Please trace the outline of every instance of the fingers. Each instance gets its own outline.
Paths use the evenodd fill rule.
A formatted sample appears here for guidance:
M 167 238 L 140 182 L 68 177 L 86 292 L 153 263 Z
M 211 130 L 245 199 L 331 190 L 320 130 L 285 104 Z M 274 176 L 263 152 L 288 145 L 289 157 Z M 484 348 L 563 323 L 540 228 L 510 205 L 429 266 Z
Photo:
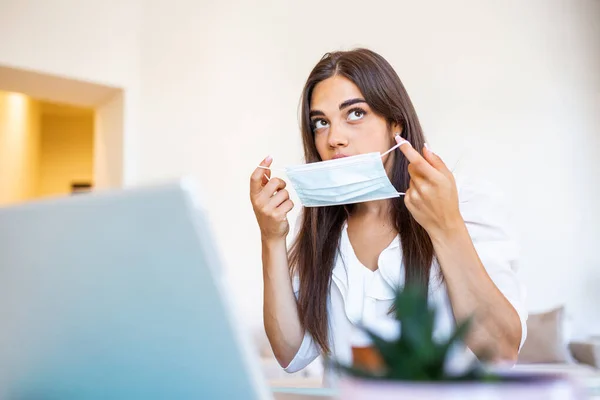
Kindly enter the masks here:
M 404 200 L 405 204 L 411 213 L 422 205 L 424 199 L 427 199 L 433 189 L 431 185 L 430 185 L 425 182 L 417 183 L 411 179 L 409 186 L 405 193 Z
M 253 171 L 251 176 L 250 183 L 250 191 L 251 195 L 255 195 L 259 194 L 270 178 L 271 170 L 258 167 Z M 262 167 L 270 167 L 273 160 L 271 156 L 267 156 L 259 165 Z
M 409 142 L 399 136 L 396 136 L 396 142 L 401 145 L 399 148 L 409 162 L 409 172 L 412 178 L 414 178 L 418 175 L 425 177 L 432 174 L 435 174 L 435 168 L 416 150 L 412 146 Z
M 275 193 L 280 191 L 286 187 L 286 183 L 284 180 L 275 177 L 270 180 L 264 187 L 260 196 L 263 200 L 267 200 L 272 197 Z
M 278 208 L 282 213 L 283 211 L 284 216 L 287 216 L 287 213 L 293 209 L 294 205 L 293 201 L 290 199 L 288 199 L 279 206 Z
M 276 194 L 270 198 L 268 203 L 267 208 L 271 208 L 274 209 L 278 207 L 287 200 L 289 199 L 289 193 L 287 190 L 283 189 L 279 191 Z
M 294 206 L 292 201 L 287 190 L 283 189 L 268 199 L 268 201 L 261 208 L 261 212 L 267 215 L 276 220 L 281 221 L 285 220 L 287 218 L 287 214 Z
M 412 147 L 411 143 L 407 141 L 399 136 L 394 137 L 398 145 L 400 150 L 411 164 L 414 163 L 419 163 L 425 161 L 421 155 Z
M 413 195 L 418 195 L 419 197 L 426 198 L 434 191 L 434 185 L 427 180 L 422 178 L 419 178 L 410 180 L 409 189 L 407 193 L 410 191 Z
M 410 212 L 416 203 L 417 205 L 420 199 L 420 195 L 418 191 L 413 188 L 410 189 L 405 192 L 404 200 L 405 204 L 409 210 Z
M 272 198 L 286 187 L 286 182 L 279 178 L 274 177 L 264 187 L 261 192 L 254 196 L 252 201 L 254 206 L 259 209 L 267 209 L 269 205 Z
M 445 174 L 451 174 L 451 172 L 441 158 L 435 153 L 431 149 L 425 142 L 425 146 L 423 152 L 424 157 L 429 163 L 431 165 L 437 170 Z
M 263 173 L 262 186 L 264 187 L 270 180 L 270 170 L 267 172 Z
M 280 191 L 270 199 L 268 206 L 266 208 L 271 214 L 275 220 L 281 221 L 286 219 L 289 211 L 294 207 L 294 203 L 292 201 L 289 197 L 289 192 L 285 189 Z

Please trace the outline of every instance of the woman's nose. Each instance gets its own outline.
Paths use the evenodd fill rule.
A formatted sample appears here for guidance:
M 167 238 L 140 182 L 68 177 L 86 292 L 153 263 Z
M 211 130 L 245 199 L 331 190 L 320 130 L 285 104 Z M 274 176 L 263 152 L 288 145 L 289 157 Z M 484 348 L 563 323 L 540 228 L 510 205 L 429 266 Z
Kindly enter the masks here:
M 335 126 L 332 124 L 329 129 L 328 145 L 332 148 L 343 147 L 347 146 L 348 142 L 347 136 L 339 126 Z

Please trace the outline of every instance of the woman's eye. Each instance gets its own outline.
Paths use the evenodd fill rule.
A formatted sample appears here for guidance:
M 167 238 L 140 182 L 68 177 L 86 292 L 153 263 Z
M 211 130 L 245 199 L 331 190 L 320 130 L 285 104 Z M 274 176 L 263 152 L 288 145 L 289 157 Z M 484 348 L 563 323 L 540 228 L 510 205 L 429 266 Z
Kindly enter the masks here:
M 314 130 L 318 130 L 324 128 L 328 125 L 326 121 L 322 119 L 317 119 L 319 120 L 314 120 L 313 123 Z
M 359 120 L 363 118 L 365 114 L 365 112 L 361 110 L 353 110 L 349 113 L 348 118 L 348 120 L 354 121 Z

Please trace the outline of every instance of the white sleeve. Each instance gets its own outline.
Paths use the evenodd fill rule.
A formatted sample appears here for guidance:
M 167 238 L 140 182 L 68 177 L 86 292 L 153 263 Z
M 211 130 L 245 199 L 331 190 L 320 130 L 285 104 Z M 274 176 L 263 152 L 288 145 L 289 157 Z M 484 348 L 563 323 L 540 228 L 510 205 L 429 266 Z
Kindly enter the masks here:
M 319 346 L 314 341 L 308 331 L 305 331 L 301 346 L 292 360 L 284 369 L 287 373 L 293 373 L 302 370 L 318 357 L 320 353 Z M 299 280 L 296 274 L 292 279 L 292 283 L 296 299 L 298 298 L 299 288 Z
M 528 315 L 526 305 L 526 292 L 517 275 L 519 252 L 518 246 L 510 229 L 509 215 L 501 199 L 501 195 L 490 186 L 475 186 L 471 184 L 459 185 L 459 208 L 480 259 L 491 279 L 515 309 L 520 319 L 522 331 L 520 349 L 523 345 L 527 335 L 527 327 L 526 323 Z

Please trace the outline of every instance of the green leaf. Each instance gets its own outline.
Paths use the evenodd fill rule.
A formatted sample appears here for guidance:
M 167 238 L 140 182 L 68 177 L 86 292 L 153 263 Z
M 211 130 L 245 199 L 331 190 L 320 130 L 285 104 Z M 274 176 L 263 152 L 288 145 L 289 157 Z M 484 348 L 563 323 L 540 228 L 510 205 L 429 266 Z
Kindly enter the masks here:
M 438 357 L 445 359 L 447 356 L 447 354 L 451 347 L 461 341 L 463 341 L 470 328 L 472 322 L 472 318 L 468 318 L 467 320 L 458 325 L 452 334 L 445 343 L 438 347 L 437 351 L 438 353 Z
M 344 366 L 334 361 L 333 366 L 347 374 L 366 379 L 378 379 L 412 381 L 458 381 L 489 380 L 498 379 L 494 376 L 483 372 L 478 362 L 474 362 L 464 373 L 458 376 L 450 376 L 445 373 L 446 360 L 449 355 L 449 351 L 452 346 L 464 340 L 471 326 L 472 318 L 468 319 L 457 326 L 447 340 L 441 343 L 434 340 L 435 310 L 429 308 L 426 291 L 419 286 L 409 285 L 397 291 L 394 301 L 393 314 L 401 325 L 400 335 L 397 339 L 389 341 L 381 337 L 371 330 L 359 326 L 369 337 L 375 350 L 381 355 L 384 365 L 384 370 L 379 374 L 367 371 L 351 366 Z

